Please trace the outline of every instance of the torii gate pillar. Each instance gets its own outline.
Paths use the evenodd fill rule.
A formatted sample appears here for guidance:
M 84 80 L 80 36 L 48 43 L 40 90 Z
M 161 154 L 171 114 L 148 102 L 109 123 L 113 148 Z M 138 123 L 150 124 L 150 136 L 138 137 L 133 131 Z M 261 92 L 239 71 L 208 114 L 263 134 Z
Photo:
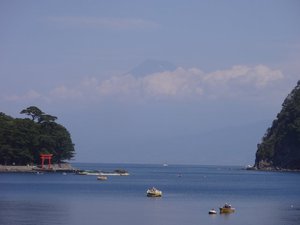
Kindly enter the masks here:
M 44 169 L 44 161 L 47 160 L 48 160 L 48 169 L 52 168 L 51 167 L 51 161 L 53 154 L 40 154 L 41 162 L 42 169 Z

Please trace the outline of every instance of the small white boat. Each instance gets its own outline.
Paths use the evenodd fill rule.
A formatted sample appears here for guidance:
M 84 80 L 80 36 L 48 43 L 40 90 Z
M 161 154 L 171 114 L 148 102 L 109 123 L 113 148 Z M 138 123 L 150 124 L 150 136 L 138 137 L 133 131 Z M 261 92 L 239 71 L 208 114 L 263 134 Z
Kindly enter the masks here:
M 211 211 L 210 209 L 208 213 L 211 214 L 217 214 L 217 211 L 215 209 L 211 209 Z
M 162 197 L 162 191 L 159 190 L 154 187 L 152 187 L 152 188 L 147 190 L 147 197 Z
M 102 176 L 99 176 L 98 175 L 97 180 L 107 180 L 108 179 L 107 176 L 106 176 L 100 175 Z
M 252 165 L 248 165 L 244 168 L 247 170 L 254 170 L 256 168 Z

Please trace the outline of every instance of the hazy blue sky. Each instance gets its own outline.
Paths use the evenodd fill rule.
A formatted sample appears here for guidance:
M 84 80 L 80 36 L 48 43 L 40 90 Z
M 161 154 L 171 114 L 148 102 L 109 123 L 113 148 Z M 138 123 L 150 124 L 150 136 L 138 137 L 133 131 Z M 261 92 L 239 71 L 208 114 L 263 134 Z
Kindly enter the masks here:
M 256 145 L 281 108 L 281 103 L 300 78 L 300 2 L 296 0 L 247 0 L 217 1 L 142 0 L 136 1 L 113 0 L 107 1 L 29 1 L 0 0 L 0 111 L 15 117 L 22 117 L 18 112 L 31 105 L 39 106 L 44 112 L 57 116 L 59 122 L 70 130 L 77 154 L 75 160 L 87 162 L 229 164 L 243 165 L 254 163 Z M 168 68 L 157 70 L 163 64 L 173 65 L 173 69 Z M 132 74 L 138 66 L 140 74 Z M 142 62 L 148 62 L 147 67 Z

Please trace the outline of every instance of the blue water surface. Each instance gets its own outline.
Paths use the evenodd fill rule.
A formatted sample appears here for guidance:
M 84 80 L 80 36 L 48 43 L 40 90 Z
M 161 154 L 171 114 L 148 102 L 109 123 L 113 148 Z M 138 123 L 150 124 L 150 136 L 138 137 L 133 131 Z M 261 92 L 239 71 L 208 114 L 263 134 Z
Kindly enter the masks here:
M 240 167 L 221 166 L 155 165 L 113 164 L 78 164 L 73 165 L 81 169 L 94 169 L 108 171 L 112 171 L 119 168 L 127 170 L 130 174 L 129 176 L 110 176 L 107 181 L 98 181 L 95 176 L 87 176 L 71 174 L 64 175 L 60 173 L 31 174 L 17 173 L 0 173 L 0 225 L 48 225 L 52 224 L 79 225 L 86 224 L 121 225 L 168 225 L 225 224 L 236 225 L 241 224 L 248 225 L 296 225 L 300 224 L 300 173 L 282 172 L 247 171 Z M 226 202 L 232 204 L 236 209 L 235 213 L 227 215 L 208 215 L 208 211 L 212 208 L 217 209 Z M 146 198 L 146 190 L 153 186 L 163 191 L 163 198 Z

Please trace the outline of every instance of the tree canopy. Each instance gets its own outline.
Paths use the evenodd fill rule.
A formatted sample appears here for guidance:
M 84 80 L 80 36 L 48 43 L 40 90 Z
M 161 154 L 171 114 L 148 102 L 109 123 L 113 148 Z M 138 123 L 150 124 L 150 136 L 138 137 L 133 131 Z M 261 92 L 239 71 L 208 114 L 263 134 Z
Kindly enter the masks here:
M 68 160 L 74 157 L 75 152 L 73 143 L 72 142 L 70 134 L 65 127 L 55 122 L 57 117 L 43 113 L 37 106 L 31 106 L 26 109 L 22 110 L 20 114 L 25 114 L 31 117 L 31 119 L 25 118 L 26 119 L 14 118 L 0 111 L 0 164 L 8 165 L 13 164 L 19 165 L 34 164 L 40 164 L 40 153 L 46 153 L 53 154 L 53 163 L 59 163 L 64 160 Z
M 23 110 L 19 113 L 28 115 L 32 117 L 32 121 L 35 121 L 37 118 L 37 122 L 39 123 L 48 122 L 54 122 L 57 118 L 57 117 L 46 114 L 39 109 L 39 108 L 35 106 L 31 106 Z

